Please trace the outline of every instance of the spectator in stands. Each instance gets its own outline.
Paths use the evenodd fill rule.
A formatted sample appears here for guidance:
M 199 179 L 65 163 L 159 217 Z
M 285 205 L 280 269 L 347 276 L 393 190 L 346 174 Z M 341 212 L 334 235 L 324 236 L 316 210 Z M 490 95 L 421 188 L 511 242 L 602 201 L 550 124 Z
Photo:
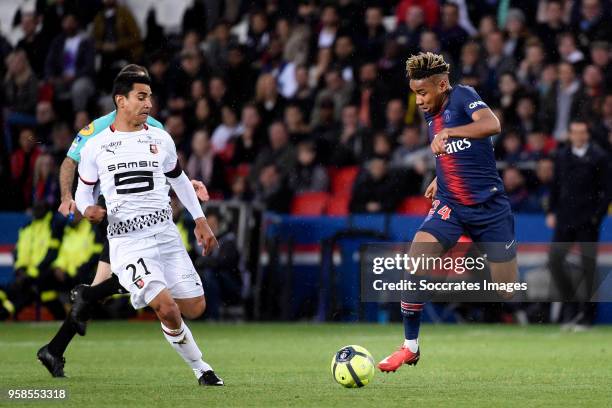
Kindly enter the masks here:
M 276 164 L 272 163 L 262 167 L 257 176 L 257 180 L 255 184 L 254 193 L 254 202 L 269 211 L 285 214 L 289 212 L 292 196 L 292 192 L 288 186 L 287 179 L 281 175 L 279 167 Z
M 545 65 L 546 54 L 539 40 L 535 39 L 531 39 L 527 41 L 525 48 L 525 58 L 521 61 L 517 75 L 520 82 L 527 88 L 533 88 L 537 87 L 540 78 Z
M 231 43 L 237 40 L 231 35 L 231 26 L 227 21 L 221 20 L 217 24 L 206 40 L 204 46 L 207 59 L 211 61 L 215 66 L 217 68 L 222 68 L 227 66 L 229 49 Z M 206 33 L 200 33 L 204 36 Z
M 3 97 L 5 108 L 5 133 L 4 138 L 7 151 L 11 151 L 14 144 L 13 137 L 13 127 L 18 126 L 35 126 L 36 122 L 34 114 L 37 102 L 38 92 L 38 81 L 33 71 L 31 69 L 25 51 L 21 50 L 17 50 L 8 55 L 6 62 L 7 72 L 3 85 Z
M 550 195 L 554 174 L 554 163 L 552 159 L 544 157 L 537 161 L 536 168 L 536 184 L 534 188 L 530 193 L 529 199 L 530 203 L 529 207 L 538 212 L 545 214 L 549 212 L 549 205 Z
M 336 6 L 329 4 L 322 8 L 321 17 L 321 28 L 318 35 L 317 45 L 319 49 L 332 47 L 339 29 L 339 19 Z
M 36 106 L 36 134 L 39 140 L 45 141 L 49 140 L 54 126 L 57 120 L 57 115 L 51 102 L 44 100 L 39 102 Z
M 397 181 L 394 176 L 388 169 L 388 162 L 382 158 L 374 158 L 365 165 L 353 186 L 351 202 L 349 206 L 351 213 L 390 213 L 394 211 L 401 200 L 402 196 Z
M 335 41 L 332 62 L 333 68 L 339 69 L 342 75 L 342 77 L 346 82 L 353 83 L 357 81 L 359 67 L 361 64 L 357 56 L 357 53 L 351 36 L 346 33 L 340 33 Z M 319 56 L 320 62 L 324 65 L 327 61 L 328 53 L 321 49 Z M 322 72 L 327 72 L 327 66 L 322 66 Z
M 289 136 L 285 124 L 281 121 L 276 121 L 269 126 L 269 145 L 263 148 L 258 155 L 252 174 L 256 179 L 263 168 L 271 164 L 275 165 L 282 178 L 286 179 L 295 169 L 296 161 L 296 153 L 294 148 L 289 141 Z
M 516 121 L 515 112 L 519 97 L 523 95 L 524 91 L 520 85 L 515 74 L 512 72 L 506 72 L 500 76 L 498 87 L 499 89 L 499 95 L 497 99 L 499 102 L 499 106 L 502 110 L 504 119 L 509 123 L 512 123 Z
M 311 88 L 309 80 L 309 72 L 307 66 L 301 65 L 296 68 L 295 77 L 297 87 L 295 92 L 289 102 L 298 106 L 305 117 L 310 118 L 314 102 L 314 90 Z
M 612 195 L 610 187 L 610 155 L 591 141 L 588 126 L 584 121 L 574 120 L 569 125 L 569 144 L 558 151 L 555 161 L 554 179 L 551 191 L 549 212 L 546 221 L 549 228 L 554 228 L 554 235 L 550 255 L 550 266 L 552 275 L 559 290 L 564 299 L 581 302 L 571 316 L 567 316 L 566 323 L 583 329 L 593 323 L 595 307 L 593 303 L 588 302 L 595 291 L 594 285 L 596 276 L 597 248 L 601 223 L 606 214 Z M 573 242 L 580 242 L 582 274 L 580 280 L 586 288 L 586 296 L 579 296 L 577 288 L 572 282 L 565 266 L 565 258 Z
M 510 164 L 515 164 L 521 160 L 522 142 L 520 132 L 515 129 L 508 129 L 496 142 L 499 147 L 496 150 L 497 159 L 502 160 Z
M 218 117 L 221 121 L 221 112 L 222 106 L 228 104 L 229 102 L 227 98 L 227 89 L 225 81 L 221 76 L 214 76 L 210 78 L 208 85 L 208 95 L 209 99 L 210 107 L 214 115 Z
M 261 10 L 255 10 L 249 17 L 249 22 L 246 45 L 248 58 L 250 62 L 255 62 L 259 60 L 270 42 L 270 35 L 268 23 L 268 19 L 266 13 Z
M 568 27 L 563 20 L 564 14 L 563 8 L 564 6 L 562 1 L 558 0 L 548 0 L 545 4 L 545 10 L 543 14 L 544 21 L 538 24 L 536 31 L 538 37 L 542 43 L 545 50 L 549 53 L 549 57 L 552 62 L 558 61 L 559 57 L 557 49 L 557 39 L 560 34 L 567 31 Z
M 257 107 L 253 104 L 247 104 L 242 108 L 241 125 L 243 132 L 236 140 L 232 160 L 233 165 L 250 164 L 254 163 L 260 151 L 261 147 L 265 142 L 265 134 L 261 122 L 261 118 Z
M 541 122 L 546 132 L 553 134 L 556 140 L 561 142 L 567 140 L 567 135 L 568 125 L 571 119 L 578 117 L 580 107 L 585 103 L 583 90 L 580 89 L 580 81 L 577 80 L 574 66 L 566 61 L 559 64 L 559 76 L 558 83 L 549 92 L 545 97 L 543 104 Z
M 205 315 L 216 321 L 221 317 L 220 310 L 222 306 L 238 305 L 242 302 L 241 291 L 242 287 L 241 264 L 241 257 L 238 246 L 236 235 L 225 226 L 218 215 L 210 212 L 207 216 L 207 221 L 213 233 L 217 237 L 218 245 L 209 256 L 198 256 L 194 264 L 202 279 L 207 296 L 207 311 Z
M 34 115 L 36 107 L 38 94 L 38 81 L 30 66 L 25 51 L 21 50 L 17 50 L 8 55 L 6 62 L 7 72 L 4 82 L 4 101 L 5 107 L 9 108 L 12 113 L 23 116 L 28 116 L 30 124 L 35 121 Z M 10 118 L 7 121 L 12 122 Z
M 290 103 L 285 109 L 284 118 L 284 122 L 287 126 L 287 129 L 289 133 L 291 142 L 296 145 L 299 142 L 310 138 L 311 134 L 311 130 L 307 123 L 304 120 L 304 115 L 298 104 Z
M 227 66 L 224 71 L 227 79 L 228 93 L 228 97 L 240 110 L 247 101 L 251 100 L 254 94 L 254 89 L 253 85 L 257 80 L 257 71 L 249 63 L 246 58 L 246 51 L 243 45 L 232 44 L 228 51 L 228 55 Z
M 539 125 L 537 122 L 537 103 L 530 95 L 524 95 L 519 98 L 516 105 L 515 116 L 518 120 L 516 124 L 517 127 L 523 136 L 538 129 Z
M 507 13 L 504 29 L 506 33 L 506 40 L 504 46 L 504 54 L 513 57 L 515 61 L 519 61 L 523 59 L 525 40 L 526 42 L 527 30 L 525 24 L 525 15 L 519 8 L 511 8 Z
M 179 65 L 171 68 L 169 72 L 168 93 L 169 94 L 168 107 L 174 111 L 182 111 L 188 105 L 191 94 L 191 89 L 193 81 L 201 80 L 205 83 L 210 75 L 208 68 L 203 62 L 201 52 L 195 48 L 188 48 L 182 50 L 179 55 L 180 59 Z
M 580 19 L 574 24 L 573 29 L 577 33 L 580 40 L 580 46 L 586 48 L 589 42 L 598 41 L 608 41 L 612 36 L 612 28 L 609 23 L 610 19 L 609 8 L 604 8 L 599 0 L 582 0 L 580 10 Z
M 597 41 L 592 44 L 590 50 L 590 59 L 593 65 L 597 66 L 604 74 L 604 85 L 607 90 L 612 89 L 612 56 L 610 52 L 610 47 L 609 42 L 601 41 Z
M 398 24 L 393 34 L 397 42 L 402 49 L 404 55 L 417 54 L 421 34 L 425 29 L 425 21 L 423 8 L 417 5 L 406 8 L 405 21 L 402 22 L 398 21 Z
M 530 212 L 529 193 L 526 187 L 524 175 L 516 167 L 510 166 L 503 171 L 503 179 L 504 189 L 509 199 L 511 207 L 513 212 Z
M 42 31 L 37 31 L 37 27 L 39 22 L 39 18 L 34 11 L 29 11 L 21 13 L 21 28 L 23 32 L 23 36 L 19 41 L 16 48 L 21 49 L 25 51 L 30 64 L 34 72 L 38 78 L 42 78 L 44 73 L 44 67 L 46 55 L 51 38 L 45 36 Z
M 95 94 L 94 76 L 95 50 L 94 45 L 87 35 L 79 30 L 79 22 L 75 14 L 66 14 L 62 20 L 62 33 L 52 40 L 45 64 L 45 76 L 53 85 L 57 95 L 56 99 L 63 101 L 67 99 L 71 100 L 73 112 L 86 110 L 89 99 Z
M 151 78 L 151 86 L 152 92 L 155 96 L 160 109 L 164 109 L 168 98 L 168 77 L 169 63 L 166 56 L 161 51 L 152 55 L 148 67 L 148 71 Z
M 194 107 L 193 116 L 189 127 L 192 129 L 203 128 L 209 130 L 215 129 L 219 122 L 211 111 L 210 104 L 207 98 L 202 98 L 195 100 Z
M 59 204 L 59 187 L 57 169 L 55 161 L 52 155 L 47 153 L 42 153 L 37 158 L 35 164 L 33 176 L 33 202 L 44 202 L 48 208 L 56 208 Z
M 73 13 L 77 13 L 77 7 L 76 0 L 56 0 L 56 1 L 45 4 L 41 11 L 42 13 L 42 21 L 41 34 L 46 38 L 51 40 L 61 33 L 62 29 L 62 22 L 64 17 L 68 14 Z M 40 7 L 40 3 L 36 5 Z
M 458 61 L 462 47 L 468 39 L 469 35 L 459 24 L 459 8 L 456 3 L 446 2 L 441 9 L 441 23 L 437 30 L 438 38 L 443 49 L 450 53 L 454 61 Z
M 266 129 L 273 121 L 282 119 L 286 102 L 285 98 L 281 96 L 278 92 L 276 81 L 273 75 L 269 74 L 263 74 L 257 79 L 255 98 L 257 105 L 257 107 L 261 114 L 262 126 Z
M 566 32 L 559 35 L 558 40 L 558 52 L 560 56 L 561 61 L 576 65 L 582 63 L 584 59 L 584 55 L 582 51 L 578 48 L 574 34 L 571 32 Z
M 385 132 L 394 146 L 398 143 L 400 135 L 404 126 L 405 110 L 404 105 L 401 99 L 392 99 L 387 103 L 385 116 L 386 122 L 384 129 Z
M 390 165 L 393 168 L 404 168 L 413 170 L 423 177 L 428 169 L 433 169 L 435 165 L 434 158 L 428 145 L 424 144 L 421 139 L 420 130 L 417 126 L 412 125 L 410 126 L 405 126 L 399 139 L 400 144 L 393 153 Z
M 367 61 L 376 61 L 381 57 L 384 46 L 387 33 L 383 23 L 383 13 L 381 8 L 376 5 L 371 5 L 366 8 L 365 15 L 365 31 L 361 35 L 359 48 L 361 53 Z
M 592 64 L 585 67 L 582 73 L 582 83 L 584 87 L 584 92 L 589 99 L 592 105 L 598 105 L 598 101 L 603 95 L 605 91 L 604 86 L 604 79 L 603 74 L 601 70 L 598 66 Z
M 178 151 L 182 151 L 184 153 L 190 152 L 190 145 L 191 141 L 187 133 L 187 129 L 184 118 L 181 114 L 175 113 L 168 116 L 164 124 L 165 129 L 172 137 L 174 141 Z
M 32 202 L 32 191 L 35 165 L 38 157 L 41 153 L 41 150 L 36 142 L 36 137 L 33 128 L 22 128 L 19 134 L 19 148 L 11 154 L 11 172 L 12 182 L 15 189 L 20 192 L 19 196 L 20 206 L 22 209 L 29 208 Z
M 139 62 L 142 56 L 143 49 L 140 31 L 132 13 L 127 7 L 118 4 L 116 0 L 103 0 L 104 9 L 99 12 L 95 17 L 93 23 L 93 35 L 97 52 L 102 56 L 101 63 L 104 68 L 100 72 L 100 78 L 101 84 L 105 89 L 109 89 L 115 76 L 121 68 L 127 62 L 132 63 Z
M 405 99 L 408 92 L 408 81 L 406 81 L 405 62 L 406 60 L 396 40 L 392 37 L 388 36 L 384 44 L 382 56 L 377 63 L 380 79 L 383 83 L 396 85 L 389 90 L 389 97 L 393 99 Z
M 539 131 L 534 131 L 527 134 L 527 141 L 524 150 L 521 155 L 521 161 L 536 161 L 550 156 L 554 150 L 556 146 L 555 140 L 551 137 Z
M 59 122 L 54 125 L 50 139 L 52 144 L 48 152 L 53 156 L 57 168 L 59 168 L 69 149 L 76 133 L 85 126 L 82 126 L 73 131 L 66 122 Z M 92 121 L 88 121 L 84 123 L 87 124 Z
M 216 156 L 207 131 L 202 129 L 195 131 L 191 144 L 191 154 L 187 163 L 186 172 L 191 179 L 201 180 L 207 187 L 210 193 L 223 193 L 225 184 L 224 179 L 223 164 L 217 155 Z
M 320 124 L 320 112 L 322 102 L 330 100 L 333 101 L 334 109 L 334 120 L 339 121 L 341 117 L 342 108 L 347 105 L 350 100 L 353 89 L 351 82 L 346 82 L 342 77 L 340 70 L 336 69 L 330 69 L 325 75 L 325 87 L 318 92 L 315 99 L 311 123 L 314 127 Z
M 291 189 L 297 194 L 308 192 L 320 192 L 327 191 L 329 187 L 329 178 L 326 169 L 318 162 L 317 157 L 316 144 L 312 141 L 305 140 L 299 143 L 297 147 L 297 164 L 295 169 L 289 176 L 289 184 Z
M 403 23 L 407 17 L 407 10 L 413 7 L 417 6 L 423 9 L 425 19 L 425 23 L 428 28 L 433 28 L 437 26 L 439 17 L 439 4 L 438 0 L 402 0 L 397 6 L 395 10 L 396 16 L 398 23 Z
M 378 81 L 377 76 L 377 66 L 373 63 L 366 63 L 360 67 L 359 84 L 356 88 L 353 95 L 352 102 L 359 107 L 359 121 L 362 126 L 378 129 L 382 128 L 384 125 L 386 104 L 388 96 L 387 87 Z
M 393 144 L 388 135 L 383 131 L 378 131 L 374 133 L 372 141 L 372 149 L 370 157 L 374 158 L 375 157 L 383 158 L 388 161 L 391 157 L 393 149 Z
M 362 126 L 359 122 L 358 107 L 354 105 L 348 105 L 343 108 L 341 130 L 335 135 L 335 139 L 332 141 L 333 151 L 328 162 L 339 167 L 353 165 L 360 163 L 362 159 L 366 157 L 369 148 L 368 143 L 370 135 L 368 129 Z
M 213 132 L 211 140 L 213 150 L 216 154 L 220 154 L 226 152 L 234 138 L 242 134 L 244 130 L 238 121 L 237 115 L 233 108 L 228 105 L 224 105 L 221 109 L 222 122 Z
M 514 59 L 510 56 L 506 56 L 503 51 L 504 43 L 504 36 L 502 32 L 497 30 L 490 33 L 484 40 L 486 52 L 487 78 L 484 89 L 488 98 L 495 99 L 499 98 L 499 94 L 495 91 L 498 89 L 498 83 L 502 74 L 513 71 L 515 64 Z
M 461 84 L 471 86 L 475 88 L 478 93 L 486 83 L 488 73 L 484 62 L 480 54 L 480 46 L 475 42 L 467 42 L 463 47 L 461 51 L 460 63 L 460 80 Z
M 610 151 L 612 147 L 612 93 L 609 93 L 603 98 L 600 117 L 596 119 L 593 128 L 593 141 L 605 150 Z

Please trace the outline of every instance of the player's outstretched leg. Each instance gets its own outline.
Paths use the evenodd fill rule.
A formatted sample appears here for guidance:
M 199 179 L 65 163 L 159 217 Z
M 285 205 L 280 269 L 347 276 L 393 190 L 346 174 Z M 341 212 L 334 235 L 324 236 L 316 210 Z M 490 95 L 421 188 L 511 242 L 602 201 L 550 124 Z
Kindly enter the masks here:
M 90 316 L 90 311 L 91 305 L 108 297 L 121 292 L 121 286 L 116 276 L 112 275 L 109 262 L 99 261 L 97 271 L 92 286 L 83 284 L 75 286 L 70 293 L 70 298 L 73 303 L 72 308 L 69 314 L 71 321 L 77 333 L 82 336 L 85 335 L 87 321 Z
M 65 362 L 63 355 L 68 346 L 76 334 L 85 335 L 86 329 L 86 320 L 80 321 L 75 321 L 72 317 L 72 309 L 60 328 L 50 342 L 41 348 L 37 353 L 37 357 L 49 371 L 52 376 L 57 377 L 64 377 L 64 372 L 63 370 Z M 78 307 L 81 307 L 81 311 L 89 307 L 90 302 L 101 300 L 113 294 L 119 293 L 118 289 L 120 286 L 116 277 L 111 276 L 110 266 L 109 262 L 99 261 L 95 277 L 91 286 L 87 285 L 77 285 L 80 286 L 87 286 L 89 292 L 81 292 L 78 298 Z M 88 316 L 88 310 L 85 310 L 82 315 Z M 84 296 L 88 301 L 83 301 Z
M 378 364 L 378 368 L 383 372 L 394 372 L 404 364 L 415 365 L 419 362 L 420 352 L 418 342 L 418 337 L 421 319 L 421 315 L 424 303 L 409 303 L 401 301 L 401 307 L 405 336 L 404 342 L 398 350 L 385 358 Z
M 216 375 L 212 367 L 202 359 L 202 353 L 196 343 L 190 330 L 181 317 L 181 310 L 167 289 L 163 289 L 149 304 L 156 313 L 161 323 L 161 327 L 165 338 L 176 351 L 192 369 L 200 385 L 205 385 L 220 386 L 224 385 L 223 380 Z M 201 311 L 192 315 L 186 314 L 189 317 L 196 317 L 203 312 L 204 304 L 204 299 L 202 295 L 201 297 L 190 299 L 180 299 L 179 301 L 184 304 L 191 300 L 195 303 L 200 303 L 198 307 Z
M 65 377 L 64 371 L 65 359 L 63 356 L 52 353 L 49 348 L 50 344 L 48 344 L 40 348 L 37 353 L 37 358 L 47 369 L 53 377 Z M 65 326 L 67 321 L 67 320 L 63 322 Z
M 424 294 L 416 294 L 406 292 L 402 294 L 401 308 L 404 330 L 404 342 L 400 348 L 379 362 L 378 367 L 382 372 L 394 372 L 404 364 L 412 365 L 416 365 L 420 358 L 420 350 L 418 338 L 421 321 L 421 315 L 424 307 L 423 298 Z M 432 234 L 420 230 L 416 235 L 411 246 L 409 256 L 438 256 L 444 252 L 444 248 Z M 426 274 L 427 270 L 418 270 L 415 275 L 408 275 L 409 279 L 417 276 Z

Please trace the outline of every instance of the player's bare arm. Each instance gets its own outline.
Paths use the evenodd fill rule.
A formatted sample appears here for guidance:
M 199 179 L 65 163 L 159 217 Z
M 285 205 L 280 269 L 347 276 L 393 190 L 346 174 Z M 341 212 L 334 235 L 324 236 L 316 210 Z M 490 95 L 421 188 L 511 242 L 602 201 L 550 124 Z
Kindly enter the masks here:
M 437 177 L 435 177 L 429 185 L 426 190 L 424 196 L 429 199 L 433 200 L 436 195 L 437 191 Z
M 499 120 L 489 108 L 485 108 L 477 111 L 472 114 L 472 119 L 475 121 L 466 125 L 450 128 L 445 128 L 436 134 L 431 144 L 431 149 L 434 154 L 442 154 L 446 153 L 446 143 L 449 137 L 462 137 L 475 139 L 488 137 L 496 134 L 500 132 L 501 128 Z
M 102 207 L 98 205 L 91 205 L 86 208 L 83 217 L 87 219 L 90 223 L 95 224 L 101 223 L 106 214 L 106 210 Z
M 198 244 L 203 247 L 202 255 L 209 255 L 218 244 L 217 240 L 212 231 L 205 218 L 203 217 L 194 220 L 196 225 L 194 231 L 195 236 Z
M 62 215 L 66 217 L 74 213 L 76 209 L 76 205 L 71 192 L 75 174 L 78 163 L 70 157 L 66 157 L 61 164 L 59 177 L 60 181 L 61 203 L 58 210 Z

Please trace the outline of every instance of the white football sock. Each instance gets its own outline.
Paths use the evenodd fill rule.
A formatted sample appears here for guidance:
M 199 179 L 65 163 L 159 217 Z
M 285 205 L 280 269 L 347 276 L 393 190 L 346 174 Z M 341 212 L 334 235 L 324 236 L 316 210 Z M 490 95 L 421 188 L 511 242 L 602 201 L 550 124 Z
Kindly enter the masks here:
M 405 339 L 404 343 L 404 347 L 407 347 L 411 352 L 415 353 L 417 352 L 419 347 L 418 342 L 418 338 L 416 339 L 410 339 L 412 340 Z
M 199 378 L 203 372 L 212 370 L 211 366 L 202 360 L 202 354 L 195 341 L 190 330 L 182 320 L 180 329 L 170 329 L 161 323 L 163 335 L 170 344 L 192 369 L 196 378 Z

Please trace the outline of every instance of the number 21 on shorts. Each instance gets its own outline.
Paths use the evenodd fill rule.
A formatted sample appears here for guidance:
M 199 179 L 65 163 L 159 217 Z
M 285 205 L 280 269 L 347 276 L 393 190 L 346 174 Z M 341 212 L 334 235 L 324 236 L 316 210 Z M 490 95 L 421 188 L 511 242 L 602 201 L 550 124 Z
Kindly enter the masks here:
M 131 270 L 132 272 L 132 282 L 141 289 L 144 285 L 144 281 L 142 279 L 142 275 L 140 275 L 136 276 L 137 267 L 133 264 L 128 264 L 126 267 L 127 270 Z M 137 262 L 136 263 L 141 265 L 144 270 L 144 275 L 149 275 L 151 274 L 148 269 L 143 259 L 144 258 L 139 258 Z
M 445 205 L 437 211 L 437 215 L 438 213 L 440 215 L 442 220 L 447 220 L 450 216 L 452 211 L 449 207 Z M 429 212 L 428 216 L 433 216 L 437 209 L 440 204 L 440 200 L 434 200 L 432 204 L 432 207 Z

